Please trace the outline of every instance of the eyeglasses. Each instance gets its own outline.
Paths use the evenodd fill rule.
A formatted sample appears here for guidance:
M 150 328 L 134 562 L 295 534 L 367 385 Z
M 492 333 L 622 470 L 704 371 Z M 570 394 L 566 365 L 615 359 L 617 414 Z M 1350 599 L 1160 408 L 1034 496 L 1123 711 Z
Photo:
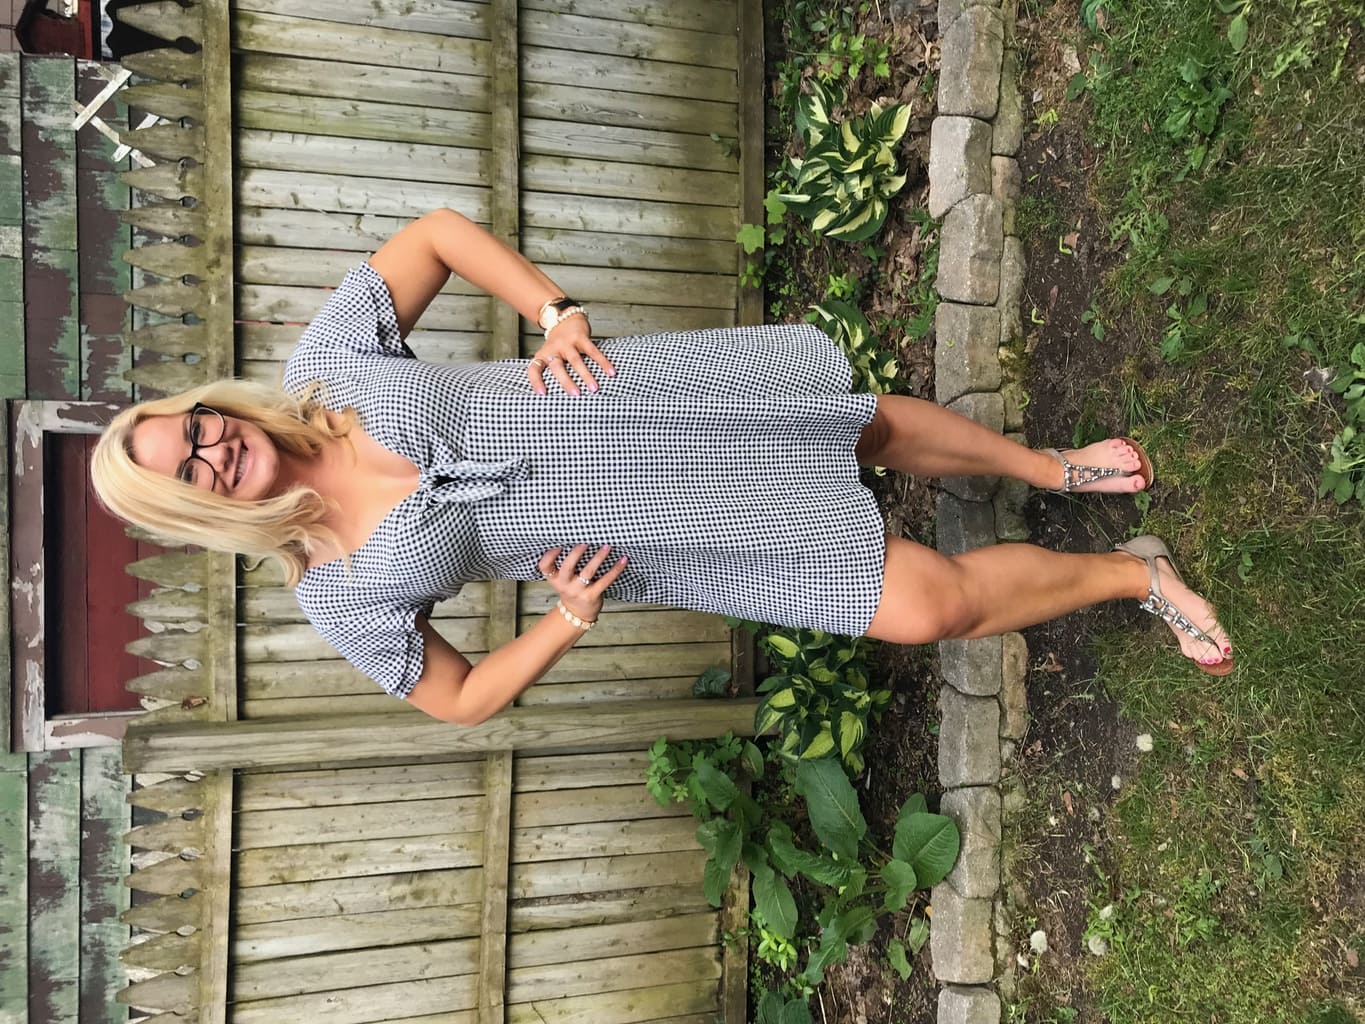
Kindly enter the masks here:
M 191 455 L 179 465 L 176 475 L 180 480 L 193 486 L 213 489 L 218 479 L 217 470 L 197 453 L 203 449 L 214 446 L 222 441 L 225 431 L 224 417 L 217 411 L 205 405 L 196 403 L 189 413 L 188 437 L 191 447 Z

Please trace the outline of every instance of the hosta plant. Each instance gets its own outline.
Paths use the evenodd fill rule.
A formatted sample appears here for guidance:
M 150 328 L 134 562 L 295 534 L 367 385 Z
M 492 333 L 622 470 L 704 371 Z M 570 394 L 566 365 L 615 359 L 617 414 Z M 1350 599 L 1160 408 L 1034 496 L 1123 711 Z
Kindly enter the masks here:
M 896 103 L 884 109 L 874 103 L 867 114 L 834 123 L 828 113 L 834 101 L 830 91 L 818 81 L 810 81 L 811 90 L 798 99 L 796 125 L 805 142 L 805 156 L 789 158 L 786 171 L 794 186 L 780 197 L 792 211 L 810 221 L 813 231 L 846 241 L 864 240 L 878 231 L 886 219 L 889 199 L 898 193 L 907 179 L 900 171 L 894 148 L 909 127 L 910 106 Z
M 883 393 L 889 392 L 899 369 L 893 354 L 879 348 L 866 318 L 857 308 L 839 299 L 826 299 L 823 303 L 813 306 L 810 311 L 815 323 L 839 345 L 848 359 L 853 371 L 853 390 Z

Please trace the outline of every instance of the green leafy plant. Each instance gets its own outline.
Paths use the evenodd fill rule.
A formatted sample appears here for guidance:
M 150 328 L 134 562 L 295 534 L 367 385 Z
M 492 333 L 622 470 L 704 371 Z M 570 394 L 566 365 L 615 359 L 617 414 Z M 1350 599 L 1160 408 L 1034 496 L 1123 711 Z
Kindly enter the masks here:
M 880 348 L 865 316 L 849 303 L 835 299 L 828 300 L 811 308 L 811 319 L 837 343 L 846 355 L 853 370 L 854 389 L 884 394 L 890 390 L 898 372 L 898 365 L 893 354 Z
M 1173 300 L 1166 308 L 1167 321 L 1161 344 L 1162 357 L 1173 362 L 1186 354 L 1187 344 L 1196 322 L 1209 311 L 1209 299 L 1207 293 L 1196 290 L 1195 283 L 1191 277 L 1160 276 L 1150 284 L 1149 291 L 1158 297 L 1173 294 Z
M 792 181 L 792 189 L 778 196 L 794 212 L 809 221 L 814 232 L 845 241 L 862 241 L 881 229 L 889 208 L 888 200 L 902 189 L 907 177 L 900 172 L 894 149 L 909 125 L 910 106 L 898 103 L 885 109 L 874 103 L 867 114 L 835 124 L 828 113 L 835 102 L 829 90 L 818 82 L 811 82 L 811 90 L 799 98 L 795 125 L 805 141 L 805 157 L 790 157 L 785 170 Z
M 846 958 L 848 947 L 870 939 L 881 916 L 903 910 L 915 890 L 930 888 L 946 877 L 960 850 L 960 835 L 952 818 L 928 812 L 924 796 L 915 794 L 899 809 L 891 851 L 883 851 L 870 841 L 857 794 L 839 761 L 829 758 L 799 761 L 786 777 L 805 805 L 807 820 L 819 846 L 808 848 L 785 821 L 775 820 L 742 789 L 743 774 L 763 770 L 748 749 L 754 745 L 730 735 L 717 741 L 672 744 L 662 737 L 651 746 L 647 785 L 658 802 L 688 802 L 699 823 L 695 837 L 708 856 L 703 873 L 703 890 L 710 904 L 719 906 L 735 866 L 742 862 L 750 873 L 755 919 L 766 938 L 769 963 L 790 958 L 785 943 L 800 946 L 801 918 L 790 884 L 800 876 L 822 901 L 814 919 L 820 930 L 795 985 L 816 987 L 823 982 L 825 968 Z M 921 944 L 925 925 L 917 926 L 911 942 Z
M 1180 181 L 1190 170 L 1199 170 L 1205 163 L 1209 150 L 1210 141 L 1215 132 L 1223 105 L 1235 95 L 1227 86 L 1219 71 L 1191 57 L 1181 63 L 1179 70 L 1180 81 L 1173 92 L 1172 102 L 1162 128 L 1175 142 L 1186 144 L 1186 166 L 1175 178 Z
M 1096 341 L 1103 341 L 1106 336 L 1106 331 L 1101 319 L 1097 303 L 1092 301 L 1090 308 L 1080 314 L 1081 322 L 1089 325 L 1092 336 Z
M 776 630 L 761 640 L 775 673 L 758 685 L 758 691 L 766 696 L 756 710 L 755 724 L 758 735 L 777 730 L 776 752 L 791 761 L 837 756 L 853 774 L 863 770 L 862 751 L 870 724 L 875 724 L 890 700 L 890 691 L 870 688 L 867 671 L 868 641 L 811 630 Z

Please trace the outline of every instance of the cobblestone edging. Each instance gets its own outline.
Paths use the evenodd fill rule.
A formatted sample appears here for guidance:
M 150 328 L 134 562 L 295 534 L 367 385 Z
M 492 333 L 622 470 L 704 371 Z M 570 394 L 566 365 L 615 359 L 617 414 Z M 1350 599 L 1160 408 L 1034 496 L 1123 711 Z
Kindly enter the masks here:
M 1006 379 L 1010 347 L 1019 337 L 1024 260 L 1022 243 L 1015 233 L 1015 208 L 1021 177 L 1017 158 L 1023 131 L 1017 53 L 1012 47 L 1014 0 L 938 0 L 941 61 L 937 115 L 931 127 L 928 212 L 943 221 L 940 237 L 935 361 L 938 403 L 1022 441 L 1022 408 L 1017 387 Z M 962 837 L 962 855 L 948 878 L 933 889 L 931 943 L 934 971 L 942 986 L 938 1006 L 938 1024 L 999 1024 L 1002 997 L 1012 997 L 1014 968 L 1009 911 L 1001 892 L 1002 805 L 1017 799 L 1005 786 L 1015 743 L 1025 734 L 1027 649 L 1021 634 L 939 644 L 944 685 L 940 695 L 939 772 L 944 791 L 942 810 L 957 821 Z M 1029 535 L 1020 511 L 1028 488 L 995 478 L 945 478 L 937 509 L 938 549 L 947 555 Z

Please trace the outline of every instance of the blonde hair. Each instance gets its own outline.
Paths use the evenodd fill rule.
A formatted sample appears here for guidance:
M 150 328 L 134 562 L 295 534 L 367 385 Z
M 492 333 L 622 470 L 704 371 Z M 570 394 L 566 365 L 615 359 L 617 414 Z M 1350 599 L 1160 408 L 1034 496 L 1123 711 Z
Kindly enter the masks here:
M 280 449 L 298 456 L 316 455 L 327 440 L 344 436 L 355 423 L 353 410 L 346 410 L 345 421 L 334 429 L 318 396 L 320 385 L 312 385 L 296 398 L 269 386 L 229 378 L 171 396 L 144 402 L 120 412 L 102 434 L 91 460 L 92 483 L 101 502 L 117 516 L 169 541 L 279 561 L 290 586 L 298 582 L 308 565 L 308 557 L 321 543 L 336 543 L 335 535 L 321 523 L 330 505 L 312 488 L 296 487 L 276 497 L 247 502 L 228 498 L 138 465 L 132 455 L 132 431 L 148 417 L 186 415 L 197 402 L 260 427 Z

